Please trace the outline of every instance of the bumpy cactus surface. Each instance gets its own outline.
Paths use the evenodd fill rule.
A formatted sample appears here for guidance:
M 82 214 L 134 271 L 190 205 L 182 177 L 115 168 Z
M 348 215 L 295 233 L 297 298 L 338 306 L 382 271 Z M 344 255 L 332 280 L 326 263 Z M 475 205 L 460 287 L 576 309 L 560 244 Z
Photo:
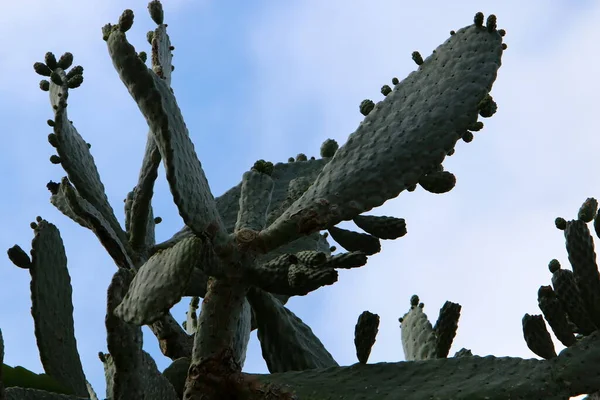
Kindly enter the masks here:
M 116 23 L 103 26 L 102 35 L 116 71 L 148 123 L 147 144 L 137 185 L 125 197 L 125 227 L 118 222 L 87 144 L 67 115 L 71 90 L 83 84 L 83 66 L 73 65 L 74 55 L 67 52 L 57 59 L 50 51 L 33 68 L 43 78 L 39 87 L 48 93 L 54 116 L 48 141 L 56 151 L 49 161 L 61 165 L 67 176 L 48 184 L 51 203 L 69 218 L 95 234 L 117 266 L 106 296 L 107 353 L 98 353 L 106 372 L 107 399 L 219 400 L 224 399 L 487 399 L 534 398 L 559 399 L 600 390 L 600 332 L 600 282 L 589 222 L 600 232 L 596 201 L 588 198 L 575 221 L 556 220 L 564 231 L 572 273 L 551 262 L 552 286 L 543 286 L 538 293 L 539 305 L 551 329 L 568 348 L 556 355 L 542 315 L 528 315 L 522 320 L 527 346 L 546 360 L 474 356 L 464 348 L 448 358 L 462 306 L 448 301 L 443 305 L 435 326 L 430 323 L 417 296 L 412 296 L 410 309 L 401 319 L 401 339 L 407 362 L 367 364 L 378 329 L 379 316 L 366 312 L 360 317 L 354 334 L 359 364 L 341 367 L 310 328 L 285 305 L 290 297 L 304 295 L 337 281 L 339 269 L 364 267 L 369 257 L 381 250 L 381 241 L 399 238 L 407 234 L 405 219 L 388 216 L 363 215 L 404 191 L 414 191 L 418 185 L 432 193 L 446 193 L 456 185 L 456 177 L 441 166 L 446 156 L 452 155 L 458 139 L 469 143 L 483 126 L 478 117 L 491 117 L 498 108 L 490 94 L 506 46 L 494 15 L 475 14 L 474 23 L 456 31 L 428 57 L 412 53 L 418 70 L 381 88 L 382 101 L 364 100 L 358 108 L 365 118 L 342 146 L 330 139 L 323 142 L 318 160 L 301 153 L 283 163 L 258 160 L 242 177 L 241 182 L 216 199 L 212 193 L 171 86 L 172 47 L 160 1 L 152 0 L 147 7 L 157 27 L 146 36 L 152 51 L 137 51 L 126 37 L 135 20 L 133 10 L 125 10 Z M 8 250 L 10 261 L 31 274 L 31 299 L 36 338 L 45 374 L 36 375 L 22 368 L 3 366 L 0 376 L 0 399 L 98 399 L 83 373 L 73 328 L 72 290 L 65 249 L 58 228 L 40 217 L 31 225 L 34 232 L 30 256 L 17 244 Z M 161 161 L 175 204 L 186 226 L 167 240 L 156 244 L 152 195 Z M 259 375 L 242 373 L 250 334 L 255 328 L 270 374 Z M 149 326 L 172 365 L 161 373 L 150 355 L 142 350 L 142 325 Z M 184 326 L 180 325 L 169 310 L 184 297 L 192 297 Z M 363 232 L 348 231 L 335 225 L 352 219 Z M 333 255 L 329 235 L 346 251 Z M 0 359 L 5 347 L 0 333 Z

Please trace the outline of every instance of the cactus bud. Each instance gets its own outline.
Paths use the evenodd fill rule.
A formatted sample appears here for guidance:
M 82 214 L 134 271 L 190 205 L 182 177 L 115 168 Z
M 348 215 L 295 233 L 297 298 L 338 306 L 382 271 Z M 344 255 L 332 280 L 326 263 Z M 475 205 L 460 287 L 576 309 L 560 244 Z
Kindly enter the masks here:
M 583 204 L 580 208 L 578 212 L 578 219 L 579 219 L 587 223 L 591 222 L 595 217 L 597 213 L 598 209 L 598 201 L 594 198 L 587 198 Z
M 467 143 L 469 143 L 473 140 L 474 136 L 472 132 L 468 131 L 465 131 L 462 136 L 462 140 Z
M 414 294 L 416 295 L 411 296 L 410 303 L 411 306 L 414 307 L 418 305 L 420 300 L 418 296 L 418 295 Z
M 149 2 L 148 7 L 149 12 L 152 19 L 157 25 L 163 24 L 164 18 L 164 10 L 163 12 L 162 4 L 157 0 L 153 0 Z
M 506 31 L 504 29 L 500 29 L 497 31 L 500 35 L 500 36 L 504 37 L 506 35 Z
M 299 153 L 296 157 L 296 161 L 307 161 L 307 156 L 303 153 Z
M 482 12 L 477 12 L 474 17 L 474 22 L 477 27 L 481 27 L 483 26 L 484 16 Z
M 154 222 L 156 225 L 161 223 L 162 222 L 162 218 L 160 217 L 155 217 L 154 220 Z
M 109 23 L 102 27 L 103 40 L 106 41 L 107 41 L 113 29 L 113 25 Z
M 490 14 L 487 19 L 486 24 L 486 25 L 488 32 L 493 32 L 496 30 L 497 26 L 497 19 L 495 15 L 494 14 Z
M 331 246 L 329 249 L 330 252 L 332 253 L 336 251 L 337 250 L 336 246 Z
M 36 62 L 33 66 L 36 73 L 43 76 L 49 76 L 52 74 L 52 70 L 45 64 L 40 62 Z
M 61 160 L 59 156 L 55 155 L 51 155 L 50 158 L 50 162 L 54 164 L 60 164 Z
M 334 156 L 339 147 L 338 142 L 332 139 L 326 139 L 322 144 L 320 149 L 320 153 L 321 157 L 325 157 L 329 158 Z
M 49 91 L 50 83 L 49 81 L 45 80 L 41 80 L 39 84 L 40 89 L 43 91 Z
M 359 108 L 362 115 L 367 116 L 373 109 L 375 105 L 374 102 L 368 99 L 364 99 L 360 104 Z
M 57 72 L 52 72 L 51 76 L 50 77 L 51 81 L 55 84 L 61 86 L 63 85 L 63 82 L 60 76 Z
M 469 130 L 473 132 L 480 131 L 484 126 L 483 122 L 477 121 L 468 128 Z
M 118 26 L 120 31 L 122 32 L 126 32 L 132 27 L 134 20 L 134 14 L 132 10 L 130 9 L 125 9 L 119 18 Z
M 147 60 L 147 53 L 144 51 L 142 51 L 138 53 L 138 56 L 145 64 Z
M 422 63 L 424 62 L 422 57 L 418 51 L 414 51 L 412 54 L 412 58 L 415 63 L 420 66 L 420 65 L 424 64 Z
M 54 127 L 55 125 L 55 124 L 54 120 L 50 119 L 49 120 L 48 118 L 47 123 L 50 127 Z
M 50 133 L 48 136 L 48 141 L 50 145 L 56 148 L 58 145 L 58 140 L 57 136 L 53 133 Z
M 48 69 L 53 70 L 57 68 L 57 62 L 55 57 L 53 53 L 51 52 L 47 52 L 45 55 L 45 64 L 50 68 Z
M 560 217 L 559 217 L 555 219 L 555 226 L 560 230 L 565 230 L 567 226 L 567 222 L 564 218 Z
M 148 31 L 146 35 L 147 40 L 149 44 L 153 44 L 152 43 L 154 36 L 154 31 Z
M 503 50 L 506 50 L 507 48 L 507 44 L 506 43 L 502 43 L 501 47 L 502 47 Z
M 37 230 L 38 226 L 35 222 L 31 222 L 30 224 L 30 228 L 35 230 L 36 228 Z
M 387 96 L 392 90 L 389 85 L 383 85 L 381 89 L 381 93 L 385 96 Z
M 51 182 L 50 180 L 46 186 L 49 191 L 54 195 L 55 195 L 58 193 L 60 186 L 60 184 L 52 181 Z
M 252 168 L 252 169 L 256 171 L 267 175 L 271 175 L 273 170 L 273 164 L 262 159 L 256 161 Z
M 57 63 L 58 67 L 64 70 L 68 69 L 72 65 L 73 61 L 73 54 L 69 52 L 65 52 L 60 58 Z
M 395 78 L 392 78 L 392 81 L 393 85 L 397 85 L 399 83 L 399 79 L 397 77 L 393 77 Z
M 289 157 L 288 160 L 289 163 L 295 162 L 295 159 L 293 157 Z
M 553 273 L 559 270 L 561 266 L 559 261 L 557 259 L 553 259 L 549 262 L 548 267 L 551 273 Z
M 67 81 L 67 85 L 70 89 L 74 89 L 79 87 L 82 83 L 84 79 L 83 76 L 84 75 L 75 75 Z
M 451 37 L 452 36 L 456 33 L 454 30 L 451 30 L 450 33 Z
M 478 105 L 479 113 L 482 117 L 487 118 L 491 117 L 497 110 L 497 105 L 494 101 L 491 95 L 488 94 Z
M 82 75 L 84 70 L 82 66 L 78 65 L 71 68 L 71 69 L 66 75 L 67 81 L 76 75 Z

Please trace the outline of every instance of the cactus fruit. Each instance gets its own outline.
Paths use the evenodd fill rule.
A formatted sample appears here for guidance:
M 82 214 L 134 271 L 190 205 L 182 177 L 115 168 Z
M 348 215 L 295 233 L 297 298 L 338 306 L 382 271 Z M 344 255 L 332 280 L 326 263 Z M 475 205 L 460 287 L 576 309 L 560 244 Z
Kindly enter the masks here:
M 325 157 L 329 158 L 333 157 L 335 153 L 339 147 L 338 142 L 332 139 L 328 139 L 322 143 L 320 150 L 320 153 L 321 157 Z
M 364 99 L 360 104 L 359 108 L 361 113 L 365 116 L 367 116 L 373 109 L 375 105 L 373 101 L 368 99 Z

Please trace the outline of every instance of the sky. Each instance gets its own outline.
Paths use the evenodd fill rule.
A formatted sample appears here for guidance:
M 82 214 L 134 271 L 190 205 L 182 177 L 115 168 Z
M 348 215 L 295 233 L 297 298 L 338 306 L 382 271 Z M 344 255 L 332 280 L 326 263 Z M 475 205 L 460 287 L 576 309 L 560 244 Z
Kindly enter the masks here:
M 380 87 L 417 69 L 410 54 L 417 49 L 424 58 L 449 37 L 449 32 L 470 24 L 476 11 L 496 14 L 508 45 L 492 93 L 499 110 L 469 144 L 458 142 L 455 154 L 444 162 L 445 169 L 457 175 L 457 186 L 448 194 L 434 195 L 419 188 L 389 201 L 368 214 L 405 217 L 409 234 L 394 241 L 383 241 L 381 251 L 362 268 L 339 272 L 338 283 L 290 300 L 287 306 L 308 324 L 341 366 L 357 362 L 353 343 L 354 325 L 364 309 L 380 315 L 379 333 L 368 362 L 394 362 L 404 360 L 398 318 L 408 311 L 410 296 L 418 294 L 433 324 L 446 299 L 462 305 L 461 319 L 451 354 L 465 346 L 475 354 L 536 358 L 523 340 L 521 320 L 525 313 L 538 314 L 537 289 L 551 283 L 547 263 L 554 258 L 569 267 L 562 233 L 553 226 L 555 217 L 574 218 L 586 197 L 600 197 L 596 100 L 600 82 L 593 67 L 600 61 L 595 49 L 600 38 L 600 3 L 589 1 L 522 1 L 403 2 L 388 0 L 356 1 L 329 0 L 232 2 L 164 0 L 165 19 L 174 49 L 172 86 L 214 195 L 218 196 L 236 184 L 258 158 L 280 163 L 299 153 L 318 157 L 320 144 L 329 137 L 343 144 L 363 118 L 358 107 L 363 99 L 381 100 Z M 32 65 L 51 50 L 58 57 L 67 50 L 85 70 L 83 86 L 70 92 L 69 117 L 88 143 L 118 220 L 123 224 L 123 199 L 136 184 L 148 126 L 113 68 L 100 32 L 104 23 L 116 23 L 125 6 L 135 11 L 135 24 L 127 35 L 138 51 L 150 51 L 144 34 L 155 27 L 146 10 L 146 0 L 25 1 L 4 3 L 0 33 L 10 43 L 0 55 L 4 75 L 0 93 L 0 118 L 5 121 L 0 150 L 0 175 L 3 181 L 0 248 L 7 249 L 17 243 L 28 252 L 33 234 L 28 224 L 39 215 L 58 226 L 65 245 L 73 288 L 75 333 L 86 376 L 102 399 L 106 390 L 98 351 L 106 351 L 105 326 L 106 290 L 116 267 L 94 235 L 58 212 L 49 202 L 48 181 L 59 181 L 66 173 L 48 160 L 55 150 L 47 143 L 47 119 L 53 118 L 47 94 L 40 90 Z M 5 362 L 42 373 L 30 310 L 29 273 L 12 265 L 7 256 L 0 264 L 0 323 L 5 343 Z M 166 240 L 183 226 L 161 168 L 153 200 L 154 214 L 164 219 L 156 230 L 157 241 Z M 256 336 L 253 332 L 244 371 L 267 373 Z M 144 348 L 153 355 L 161 371 L 169 365 L 151 332 L 144 327 Z M 177 320 L 184 321 L 188 298 L 171 310 Z M 555 339 L 557 352 L 563 348 Z

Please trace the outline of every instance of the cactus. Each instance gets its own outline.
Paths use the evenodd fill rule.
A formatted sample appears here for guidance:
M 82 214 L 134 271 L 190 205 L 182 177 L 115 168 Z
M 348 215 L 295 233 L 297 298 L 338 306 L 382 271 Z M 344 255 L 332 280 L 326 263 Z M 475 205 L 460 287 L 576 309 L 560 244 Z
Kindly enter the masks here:
M 551 360 L 479 357 L 464 349 L 449 357 L 462 306 L 446 301 L 433 327 L 414 295 L 410 310 L 402 319 L 401 338 L 408 362 L 366 364 L 378 325 L 377 314 L 363 314 L 356 329 L 357 365 L 341 367 L 310 328 L 284 305 L 291 296 L 302 296 L 337 281 L 339 269 L 361 268 L 381 247 L 380 240 L 396 239 L 406 234 L 405 219 L 364 214 L 417 185 L 432 193 L 446 193 L 456 185 L 456 177 L 441 166 L 460 138 L 469 143 L 483 126 L 478 117 L 491 117 L 498 109 L 490 93 L 505 47 L 495 16 L 476 15 L 473 24 L 456 31 L 428 57 L 412 53 L 418 68 L 405 79 L 382 87 L 382 101 L 365 100 L 358 107 L 365 118 L 342 146 L 329 139 L 322 144 L 319 160 L 302 153 L 276 165 L 261 159 L 242 175 L 240 183 L 218 198 L 214 198 L 171 87 L 172 49 L 161 1 L 152 0 L 147 7 L 157 27 L 146 35 L 152 52 L 136 51 L 127 38 L 134 23 L 134 12 L 126 9 L 115 24 L 102 26 L 102 35 L 116 71 L 148 123 L 147 143 L 138 183 L 125 197 L 125 227 L 121 226 L 109 201 L 89 146 L 66 115 L 71 91 L 83 84 L 83 67 L 73 66 L 73 54 L 66 52 L 58 60 L 50 51 L 33 69 L 43 77 L 39 87 L 49 94 L 53 116 L 48 140 L 57 152 L 51 157 L 68 175 L 47 185 L 51 203 L 63 214 L 95 234 L 117 266 L 107 293 L 106 325 L 108 353 L 99 353 L 107 379 L 107 399 L 174 399 L 412 398 L 561 398 L 600 390 L 598 358 L 600 354 L 600 318 L 599 281 L 592 238 L 586 223 L 593 221 L 598 233 L 597 201 L 588 199 L 576 221 L 556 220 L 564 231 L 573 273 L 552 263 L 553 285 L 541 291 L 537 300 L 552 329 L 568 348 L 555 355 L 542 316 L 524 318 L 524 335 L 531 348 Z M 45 375 L 14 383 L 9 366 L 1 370 L 0 399 L 98 399 L 84 376 L 75 341 L 70 279 L 65 249 L 57 227 L 40 217 L 31 225 L 34 233 L 30 258 L 18 244 L 7 250 L 11 262 L 31 274 L 32 317 Z M 152 192 L 162 160 L 174 202 L 185 226 L 163 243 L 156 243 Z M 251 330 L 255 328 L 271 375 L 242 374 Z M 173 364 L 161 374 L 151 356 L 142 350 L 142 325 L 148 325 Z M 184 330 L 169 311 L 184 295 L 193 297 Z M 347 252 L 335 254 L 322 231 L 327 231 Z M 351 220 L 367 233 L 348 231 L 336 225 Z

